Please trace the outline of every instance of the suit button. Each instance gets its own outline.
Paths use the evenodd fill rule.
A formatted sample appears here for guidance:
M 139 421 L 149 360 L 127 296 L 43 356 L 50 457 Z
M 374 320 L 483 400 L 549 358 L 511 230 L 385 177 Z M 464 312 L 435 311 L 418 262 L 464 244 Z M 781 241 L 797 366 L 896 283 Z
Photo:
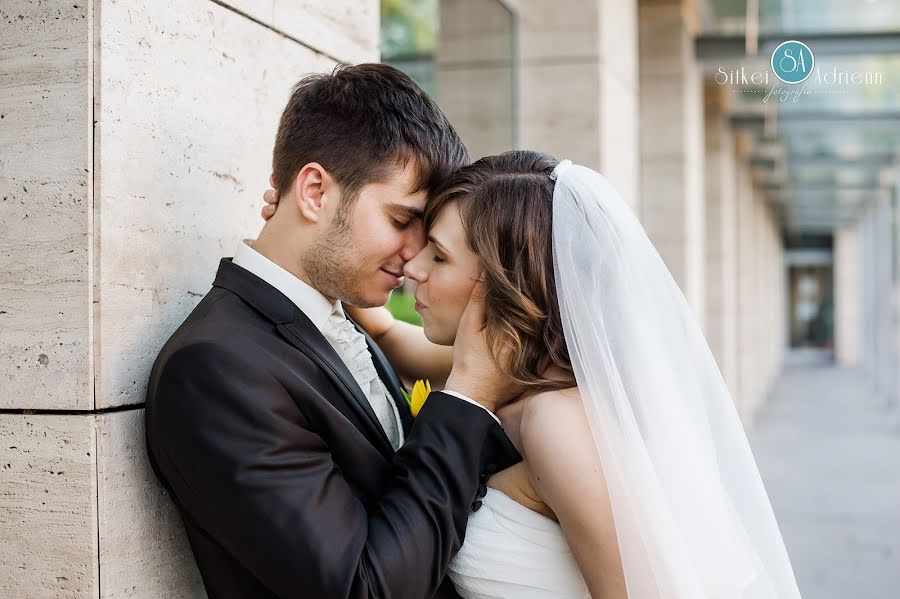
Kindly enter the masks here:
M 480 475 L 480 482 L 483 484 L 487 482 L 491 475 L 485 472 Z
M 482 501 L 478 500 L 473 504 L 472 509 L 473 512 L 477 512 L 482 506 Z
M 486 485 L 483 484 L 479 486 L 477 494 L 477 499 L 479 499 L 483 498 L 486 494 L 487 489 Z

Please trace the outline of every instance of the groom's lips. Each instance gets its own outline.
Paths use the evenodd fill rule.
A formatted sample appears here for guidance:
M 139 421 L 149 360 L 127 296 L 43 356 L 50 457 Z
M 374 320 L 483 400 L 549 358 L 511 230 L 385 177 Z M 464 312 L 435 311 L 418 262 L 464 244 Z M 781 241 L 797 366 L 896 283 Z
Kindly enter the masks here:
M 396 273 L 386 270 L 382 268 L 381 271 L 387 275 L 390 279 L 393 287 L 396 288 L 402 286 L 404 281 L 402 272 L 400 273 Z
M 421 312 L 426 306 L 416 299 L 414 308 L 417 312 Z

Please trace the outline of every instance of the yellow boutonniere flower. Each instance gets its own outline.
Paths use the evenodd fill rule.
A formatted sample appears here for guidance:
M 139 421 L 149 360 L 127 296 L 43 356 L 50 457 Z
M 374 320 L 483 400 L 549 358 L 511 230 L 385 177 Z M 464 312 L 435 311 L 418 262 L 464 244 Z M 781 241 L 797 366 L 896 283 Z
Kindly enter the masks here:
M 409 404 L 412 415 L 416 417 L 424 404 L 431 391 L 430 381 L 417 380 L 413 387 L 412 393 L 410 394 L 403 390 L 403 394 Z

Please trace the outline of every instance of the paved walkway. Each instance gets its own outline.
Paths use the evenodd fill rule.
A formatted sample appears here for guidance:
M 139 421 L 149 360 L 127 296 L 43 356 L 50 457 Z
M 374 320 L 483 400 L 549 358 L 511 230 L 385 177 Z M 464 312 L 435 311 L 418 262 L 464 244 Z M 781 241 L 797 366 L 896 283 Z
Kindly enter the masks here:
M 749 436 L 775 511 L 804 599 L 900 599 L 900 411 L 889 408 L 884 399 L 876 396 L 858 373 L 828 365 L 787 368 L 775 387 L 772 399 L 761 411 Z

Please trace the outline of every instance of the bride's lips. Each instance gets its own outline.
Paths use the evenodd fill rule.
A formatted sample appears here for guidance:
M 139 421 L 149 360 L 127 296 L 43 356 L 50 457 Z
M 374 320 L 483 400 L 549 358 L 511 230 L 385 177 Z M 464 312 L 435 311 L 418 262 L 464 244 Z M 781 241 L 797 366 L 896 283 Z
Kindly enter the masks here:
M 427 307 L 423 304 L 417 299 L 416 298 L 414 309 L 418 312 L 420 312 L 426 308 Z
M 388 277 L 393 287 L 397 288 L 403 285 L 404 281 L 403 273 L 395 273 L 386 270 L 382 268 L 381 271 L 383 273 Z

